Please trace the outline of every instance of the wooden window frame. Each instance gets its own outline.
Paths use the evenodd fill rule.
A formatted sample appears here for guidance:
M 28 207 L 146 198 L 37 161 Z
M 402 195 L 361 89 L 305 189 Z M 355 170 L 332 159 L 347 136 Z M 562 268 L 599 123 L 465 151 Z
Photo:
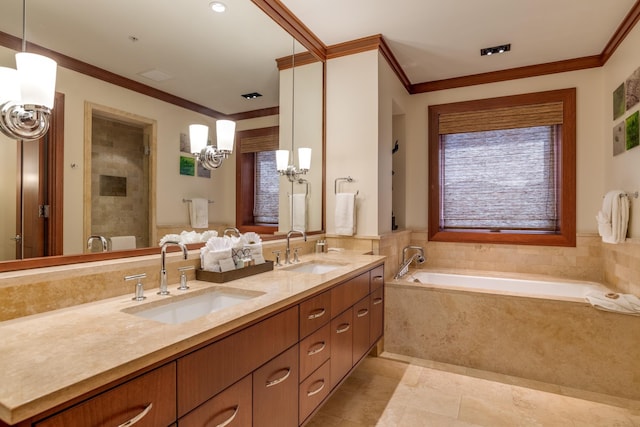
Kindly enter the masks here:
M 428 116 L 428 143 L 429 167 L 428 180 L 429 187 L 428 203 L 428 239 L 432 241 L 470 243 L 509 244 L 576 247 L 576 88 L 565 89 L 469 101 L 429 106 Z M 498 233 L 487 231 L 444 231 L 440 229 L 440 141 L 439 120 L 440 114 L 486 110 L 502 108 L 512 108 L 550 102 L 563 102 L 563 120 L 558 149 L 558 174 L 559 180 L 558 187 L 559 231 L 555 233 L 544 234 L 536 233 Z
M 237 132 L 236 137 L 236 226 L 241 233 L 254 232 L 261 234 L 272 234 L 278 231 L 278 226 L 256 225 L 254 221 L 253 210 L 255 199 L 254 191 L 255 187 L 255 153 L 251 152 L 247 153 L 242 153 L 242 146 L 244 138 L 268 137 L 275 138 L 279 138 L 279 126 L 255 129 Z

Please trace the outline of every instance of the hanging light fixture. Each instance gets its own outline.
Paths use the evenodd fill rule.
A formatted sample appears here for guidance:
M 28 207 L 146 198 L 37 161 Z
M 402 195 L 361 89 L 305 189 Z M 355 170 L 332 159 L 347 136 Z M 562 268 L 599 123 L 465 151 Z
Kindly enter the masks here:
M 289 150 L 276 150 L 276 169 L 281 176 L 286 176 L 291 183 L 299 180 L 301 174 L 305 174 L 310 170 L 311 156 L 311 148 L 302 147 L 298 149 L 298 159 L 299 169 L 293 164 L 289 164 Z M 295 127 L 295 40 L 293 41 L 292 56 L 292 111 L 291 115 L 292 119 L 291 138 L 293 147 Z
M 189 126 L 191 150 L 203 167 L 209 170 L 217 169 L 221 166 L 223 162 L 233 151 L 235 132 L 235 122 L 230 120 L 216 120 L 216 127 L 217 147 L 208 145 L 208 133 L 209 129 L 207 125 L 193 124 Z
M 23 15 L 22 52 L 16 54 L 16 69 L 0 67 L 0 131 L 10 138 L 26 140 L 36 140 L 45 135 L 49 127 L 51 112 L 54 102 L 57 65 L 54 60 L 40 55 L 26 52 L 26 0 L 23 0 Z

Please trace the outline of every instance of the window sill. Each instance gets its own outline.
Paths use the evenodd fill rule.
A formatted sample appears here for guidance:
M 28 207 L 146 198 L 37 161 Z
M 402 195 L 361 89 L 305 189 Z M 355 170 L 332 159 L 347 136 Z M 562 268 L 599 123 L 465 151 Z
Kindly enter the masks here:
M 552 234 L 530 233 L 515 233 L 511 232 L 507 233 L 485 232 L 453 231 L 438 231 L 434 233 L 429 231 L 429 241 L 444 242 L 467 243 L 500 244 L 527 245 L 576 247 L 576 241 L 575 233 L 557 233 Z

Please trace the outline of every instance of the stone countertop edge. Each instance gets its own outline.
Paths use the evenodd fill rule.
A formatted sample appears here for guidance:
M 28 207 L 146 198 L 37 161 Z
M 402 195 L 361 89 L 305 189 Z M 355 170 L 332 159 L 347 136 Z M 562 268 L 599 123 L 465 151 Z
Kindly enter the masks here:
M 147 299 L 141 302 L 133 301 L 129 294 L 53 311 L 0 322 L 0 403 L 0 420 L 11 425 L 27 419 L 86 394 L 119 379 L 136 373 L 150 366 L 164 362 L 189 349 L 233 332 L 245 325 L 263 318 L 323 290 L 383 263 L 385 256 L 363 254 L 355 250 L 301 256 L 301 263 L 315 261 L 341 264 L 339 268 L 323 274 L 314 274 L 286 271 L 286 267 L 276 267 L 271 271 L 220 284 L 193 280 L 189 282 L 190 291 L 177 291 L 177 284 L 169 285 L 170 296 L 158 296 L 152 288 L 146 291 Z M 122 311 L 144 305 L 161 305 L 180 295 L 216 287 L 265 292 L 264 294 L 219 311 L 179 324 L 166 324 L 136 316 Z

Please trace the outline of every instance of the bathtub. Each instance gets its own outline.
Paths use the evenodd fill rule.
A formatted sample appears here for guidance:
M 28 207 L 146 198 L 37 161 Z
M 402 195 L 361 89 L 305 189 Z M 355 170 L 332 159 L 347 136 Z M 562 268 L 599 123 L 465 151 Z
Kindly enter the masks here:
M 536 280 L 493 272 L 485 274 L 454 274 L 417 269 L 402 278 L 386 282 L 385 299 L 385 333 L 384 348 L 387 352 L 518 377 L 570 388 L 636 400 L 640 398 L 640 317 L 595 310 L 583 297 L 591 289 L 607 289 L 598 283 L 540 278 Z

